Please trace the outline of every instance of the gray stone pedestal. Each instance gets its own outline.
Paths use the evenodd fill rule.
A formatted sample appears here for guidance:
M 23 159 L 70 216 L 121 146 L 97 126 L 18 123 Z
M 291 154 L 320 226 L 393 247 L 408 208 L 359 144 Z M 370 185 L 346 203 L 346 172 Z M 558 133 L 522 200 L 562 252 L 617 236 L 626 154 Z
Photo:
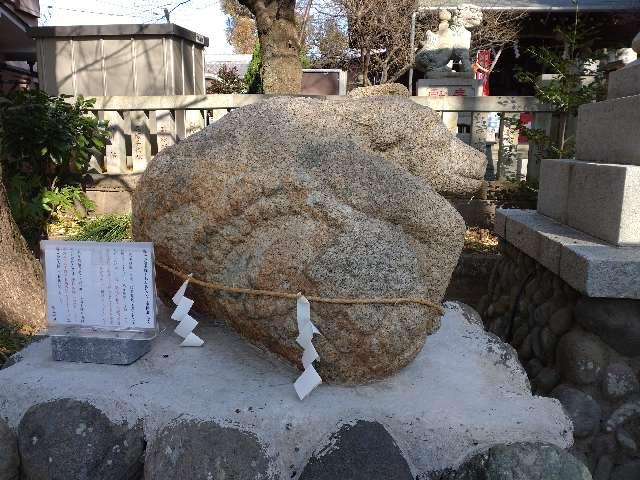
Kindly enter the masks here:
M 430 478 L 432 473 L 458 466 L 465 459 L 496 444 L 519 442 L 547 442 L 566 449 L 572 442 L 572 425 L 556 400 L 531 396 L 529 382 L 512 349 L 485 331 L 478 316 L 459 304 L 448 304 L 441 326 L 410 365 L 388 379 L 360 386 L 322 384 L 301 402 L 292 387 L 300 372 L 255 349 L 225 327 L 201 323 L 197 332 L 205 341 L 203 348 L 179 348 L 180 339 L 168 328 L 161 333 L 149 353 L 130 366 L 101 365 L 54 362 L 50 358 L 51 339 L 32 344 L 21 353 L 22 360 L 0 372 L 0 415 L 17 431 L 23 467 L 37 473 L 44 468 L 59 479 L 68 471 L 81 472 L 85 461 L 91 468 L 73 478 L 80 480 L 112 478 L 129 468 L 135 472 L 143 455 L 145 479 L 211 478 L 316 479 L 318 471 L 343 471 L 345 478 L 365 478 L 349 475 L 350 469 L 365 464 L 368 472 L 386 472 L 392 465 L 397 479 Z M 368 479 L 390 478 L 372 474 Z

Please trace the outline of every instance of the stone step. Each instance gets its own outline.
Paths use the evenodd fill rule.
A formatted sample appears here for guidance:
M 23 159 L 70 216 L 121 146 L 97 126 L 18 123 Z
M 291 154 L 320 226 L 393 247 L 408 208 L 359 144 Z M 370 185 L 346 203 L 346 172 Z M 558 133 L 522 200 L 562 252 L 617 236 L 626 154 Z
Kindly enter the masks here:
M 579 110 L 576 143 L 577 147 L 576 156 L 577 160 L 600 163 L 612 163 L 632 165 L 640 165 L 640 94 L 594 103 L 581 106 Z
M 640 299 L 640 247 L 617 247 L 606 244 L 593 237 L 532 210 L 506 209 L 497 209 L 496 214 L 495 233 L 559 276 L 572 287 L 590 297 Z
M 540 189 L 538 197 L 538 212 L 607 242 L 618 246 L 640 245 L 640 166 L 595 163 L 570 160 L 547 159 L 542 161 L 540 173 Z
M 640 61 L 636 61 L 623 68 L 613 72 L 609 75 L 608 86 L 608 98 L 613 99 L 640 94 Z

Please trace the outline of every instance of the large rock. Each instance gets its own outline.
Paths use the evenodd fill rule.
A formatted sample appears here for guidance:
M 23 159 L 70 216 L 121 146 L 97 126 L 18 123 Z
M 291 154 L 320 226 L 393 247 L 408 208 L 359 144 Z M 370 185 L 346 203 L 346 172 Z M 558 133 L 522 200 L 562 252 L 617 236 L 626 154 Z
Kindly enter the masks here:
M 145 461 L 145 480 L 156 480 L 210 479 L 214 480 L 237 479 L 268 479 L 269 462 L 265 455 L 264 450 L 254 435 L 229 427 L 223 427 L 213 422 L 192 421 L 177 421 L 163 428 L 148 446 Z
M 206 281 L 265 290 L 298 292 L 327 297 L 420 297 L 440 304 L 463 244 L 464 223 L 453 207 L 434 190 L 467 190 L 476 186 L 485 163 L 481 154 L 455 139 L 444 127 L 435 112 L 398 96 L 354 100 L 274 99 L 234 111 L 211 126 L 157 155 L 140 180 L 133 202 L 133 225 L 135 240 L 154 241 L 158 260 Z M 318 367 L 324 379 L 357 382 L 384 377 L 409 363 L 423 345 L 427 335 L 438 329 L 438 316 L 433 309 L 412 304 L 390 306 L 313 303 L 313 320 L 321 332 L 314 343 L 321 357 Z M 196 292 L 196 308 L 219 315 L 248 340 L 297 364 L 300 360 L 294 302 L 288 299 L 233 295 L 201 290 Z M 159 287 L 166 294 L 172 294 L 178 282 L 160 275 Z
M 498 445 L 491 448 L 486 452 L 478 455 L 469 460 L 455 473 L 445 478 L 449 480 L 593 480 L 587 467 L 570 454 L 553 445 L 517 443 L 510 445 Z
M 141 423 L 132 426 L 115 424 L 100 410 L 90 403 L 71 399 L 61 399 L 35 405 L 26 412 L 20 423 L 18 431 L 19 448 L 22 461 L 22 479 L 27 480 L 70 479 L 79 480 L 119 480 L 138 479 L 142 471 L 144 450 L 144 441 Z
M 17 480 L 20 475 L 20 457 L 18 451 L 17 439 L 16 436 L 6 423 L 0 418 L 0 479 L 5 480 Z

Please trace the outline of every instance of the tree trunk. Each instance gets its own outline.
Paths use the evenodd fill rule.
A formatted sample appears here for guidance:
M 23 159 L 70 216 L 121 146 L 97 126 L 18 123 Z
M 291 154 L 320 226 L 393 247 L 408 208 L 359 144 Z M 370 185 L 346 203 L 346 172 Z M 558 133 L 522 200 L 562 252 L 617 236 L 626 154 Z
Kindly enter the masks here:
M 0 325 L 15 327 L 23 333 L 34 333 L 44 326 L 44 312 L 43 277 L 41 265 L 29 250 L 25 241 L 13 219 L 8 202 L 2 178 L 2 170 L 0 165 Z
M 286 18 L 276 18 L 264 26 L 258 25 L 258 34 L 262 57 L 262 73 L 263 91 L 267 94 L 295 94 L 300 93 L 302 84 L 302 68 L 300 54 L 299 32 L 294 21 Z

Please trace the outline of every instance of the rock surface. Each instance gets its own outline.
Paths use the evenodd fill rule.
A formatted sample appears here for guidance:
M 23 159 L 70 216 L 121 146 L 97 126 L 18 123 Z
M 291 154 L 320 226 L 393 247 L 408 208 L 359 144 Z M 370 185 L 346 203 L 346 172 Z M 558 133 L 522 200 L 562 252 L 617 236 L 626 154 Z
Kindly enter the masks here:
M 213 422 L 205 422 L 193 421 L 177 421 L 165 427 L 148 445 L 145 460 L 145 480 L 170 480 L 203 479 L 221 480 L 230 479 L 267 479 L 269 462 L 264 453 L 263 448 L 253 435 L 234 428 L 223 427 Z
M 449 476 L 446 480 L 592 480 L 591 475 L 586 467 L 569 453 L 560 449 L 553 445 L 516 443 L 511 445 L 498 445 L 481 454 L 474 457 L 463 465 L 456 473 Z
M 16 436 L 6 423 L 0 419 L 0 479 L 5 480 L 18 480 L 20 473 L 20 457 L 18 451 L 17 439 Z
M 139 423 L 132 427 L 115 424 L 99 409 L 87 402 L 70 399 L 59 399 L 33 406 L 26 412 L 19 424 L 18 435 L 23 478 L 29 480 L 69 479 L 80 480 L 107 480 L 138 479 L 142 470 L 144 449 L 142 425 Z
M 406 86 L 396 83 L 388 83 L 386 84 L 369 86 L 365 87 L 358 87 L 350 91 L 348 95 L 354 98 L 358 98 L 374 96 L 380 96 L 393 95 L 409 97 L 410 96 L 409 91 Z
M 84 418 L 96 418 L 110 439 L 113 426 L 143 424 L 149 453 L 158 447 L 156 432 L 169 432 L 163 439 L 177 438 L 181 431 L 165 427 L 175 425 L 174 419 L 208 423 L 200 439 L 209 439 L 209 431 L 225 433 L 227 441 L 245 445 L 243 452 L 262 464 L 250 436 L 256 438 L 269 462 L 267 479 L 289 480 L 293 471 L 300 475 L 312 454 L 327 445 L 327 439 L 342 426 L 362 419 L 382 425 L 394 439 L 415 476 L 428 479 L 431 472 L 458 466 L 462 459 L 498 443 L 525 442 L 549 442 L 566 449 L 572 443 L 572 425 L 557 400 L 532 396 L 525 376 L 515 359 L 478 325 L 478 317 L 456 304 L 447 303 L 442 325 L 411 364 L 388 379 L 357 386 L 322 384 L 301 403 L 292 386 L 299 373 L 292 367 L 266 353 L 258 352 L 225 325 L 202 321 L 196 332 L 206 341 L 200 349 L 179 348 L 180 339 L 172 331 L 176 324 L 161 322 L 161 331 L 150 352 L 132 365 L 124 366 L 68 363 L 52 361 L 50 338 L 31 345 L 22 352 L 22 361 L 0 372 L 0 414 L 14 430 L 29 409 L 67 396 L 92 405 L 110 419 L 108 424 L 92 413 Z M 57 448 L 77 448 L 73 461 L 92 461 L 97 457 L 87 454 L 90 435 L 83 437 L 74 433 L 83 421 L 72 409 L 60 409 L 48 413 L 49 433 L 58 425 L 62 426 L 55 435 L 38 436 L 39 451 L 29 453 L 30 458 L 45 459 Z M 223 451 L 215 447 L 207 453 L 209 460 Z M 56 437 L 58 444 L 44 440 Z M 167 460 L 158 449 L 161 462 Z
M 484 168 L 484 156 L 453 138 L 433 111 L 400 96 L 348 100 L 274 99 L 233 111 L 211 126 L 157 155 L 141 178 L 133 200 L 133 230 L 136 241 L 154 241 L 157 260 L 206 281 L 263 290 L 299 292 L 326 297 L 419 297 L 440 304 L 463 245 L 464 223 L 453 207 L 428 184 L 439 190 L 469 189 Z M 322 359 L 316 365 L 325 380 L 360 382 L 383 377 L 408 364 L 424 344 L 426 336 L 437 329 L 439 316 L 427 307 L 410 304 L 392 306 L 328 304 L 312 304 L 313 321 L 321 332 L 314 344 Z M 246 339 L 296 364 L 300 361 L 294 301 L 275 298 L 231 295 L 199 289 L 196 294 L 196 308 L 219 316 Z M 158 279 L 160 291 L 172 295 L 179 282 L 161 274 Z
M 394 439 L 380 423 L 359 420 L 353 425 L 344 425 L 329 439 L 329 443 L 321 450 L 313 455 L 300 476 L 300 480 L 334 480 L 339 479 L 362 480 L 413 480 L 411 470 Z

